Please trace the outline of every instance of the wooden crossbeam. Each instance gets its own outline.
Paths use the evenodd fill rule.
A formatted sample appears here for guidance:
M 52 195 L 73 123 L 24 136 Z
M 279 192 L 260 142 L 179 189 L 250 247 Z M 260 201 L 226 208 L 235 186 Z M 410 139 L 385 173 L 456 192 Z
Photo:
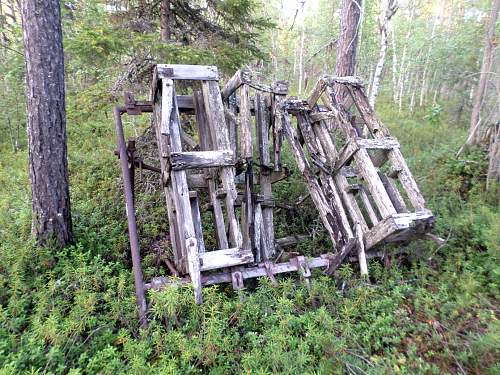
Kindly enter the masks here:
M 234 164 L 232 150 L 218 150 L 216 151 L 206 151 L 184 152 L 172 152 L 170 155 L 170 163 L 173 170 L 180 170 L 202 168 L 220 167 L 233 166 Z

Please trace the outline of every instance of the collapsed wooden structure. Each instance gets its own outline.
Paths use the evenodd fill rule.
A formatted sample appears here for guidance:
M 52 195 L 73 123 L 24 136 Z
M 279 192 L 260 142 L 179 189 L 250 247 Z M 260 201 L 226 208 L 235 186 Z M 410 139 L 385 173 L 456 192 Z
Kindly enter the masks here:
M 307 101 L 287 97 L 287 85 L 284 81 L 266 85 L 256 82 L 247 69 L 239 70 L 220 91 L 217 68 L 210 66 L 176 65 L 158 65 L 155 70 L 150 102 L 136 102 L 130 94 L 126 95 L 126 106 L 114 109 L 124 183 L 136 291 L 141 322 L 147 324 L 145 290 L 160 288 L 169 283 L 192 283 L 197 304 L 202 302 L 202 286 L 230 282 L 235 290 L 243 288 L 245 279 L 266 276 L 275 282 L 275 274 L 297 271 L 308 284 L 312 268 L 324 268 L 330 275 L 351 253 L 356 254 L 362 274 L 368 274 L 367 259 L 379 244 L 405 243 L 428 232 L 432 228 L 434 220 L 402 155 L 397 141 L 377 118 L 369 105 L 360 81 L 354 77 L 321 77 Z M 136 115 L 152 111 L 152 121 L 159 148 L 160 169 L 141 165 L 159 172 L 166 200 L 174 265 L 179 278 L 160 276 L 143 283 L 133 201 L 133 179 L 135 166 L 142 162 L 135 159 L 133 146 L 126 147 L 121 120 L 121 113 Z M 297 164 L 332 243 L 330 251 L 315 258 L 295 257 L 286 262 L 276 262 L 276 249 L 283 240 L 275 239 L 273 224 L 274 203 L 272 185 L 290 174 L 281 162 L 284 138 Z M 217 248 L 211 250 L 205 246 L 201 210 L 207 206 L 212 212 Z M 190 137 L 183 128 L 180 113 L 195 116 L 197 133 Z M 349 95 L 343 103 L 337 103 L 334 86 L 340 84 Z M 176 95 L 176 83 L 190 84 L 191 95 Z M 297 126 L 292 126 L 292 118 L 296 118 Z M 209 202 L 202 206 L 202 196 Z

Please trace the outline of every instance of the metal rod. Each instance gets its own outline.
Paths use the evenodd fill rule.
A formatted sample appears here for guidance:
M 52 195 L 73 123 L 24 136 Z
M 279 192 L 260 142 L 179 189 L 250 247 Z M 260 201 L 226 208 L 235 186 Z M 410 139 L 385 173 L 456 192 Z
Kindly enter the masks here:
M 141 266 L 140 253 L 136 221 L 131 184 L 131 178 L 128 164 L 127 151 L 121 118 L 121 114 L 127 110 L 120 107 L 115 107 L 114 111 L 116 132 L 118 140 L 118 145 L 120 156 L 120 162 L 122 171 L 124 192 L 126 201 L 126 209 L 129 235 L 132 259 L 132 263 L 135 285 L 136 298 L 138 307 L 139 320 L 141 328 L 147 328 L 147 322 L 146 313 L 147 309 L 143 278 Z

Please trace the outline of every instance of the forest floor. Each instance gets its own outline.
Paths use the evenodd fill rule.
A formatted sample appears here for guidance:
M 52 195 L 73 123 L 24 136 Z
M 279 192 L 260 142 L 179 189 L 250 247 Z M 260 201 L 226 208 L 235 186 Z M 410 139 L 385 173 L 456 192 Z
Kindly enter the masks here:
M 273 286 L 264 278 L 247 289 L 242 300 L 226 286 L 204 288 L 204 304 L 195 306 L 190 287 L 172 288 L 149 294 L 151 326 L 144 332 L 138 331 L 119 165 L 114 155 L 115 137 L 110 112 L 90 118 L 69 110 L 68 127 L 72 209 L 77 245 L 62 250 L 35 248 L 30 239 L 30 200 L 26 151 L 14 153 L 6 142 L 0 145 L 0 374 L 40 373 L 165 374 L 234 374 L 383 374 L 392 373 L 415 374 L 496 374 L 500 373 L 499 275 L 500 219 L 495 193 L 485 193 L 485 162 L 482 150 L 470 150 L 456 158 L 456 152 L 465 139 L 465 131 L 445 118 L 424 118 L 425 114 L 401 115 L 389 105 L 382 104 L 378 112 L 402 145 L 402 150 L 436 218 L 436 233 L 448 241 L 441 248 L 425 240 L 410 245 L 410 257 L 394 260 L 389 270 L 377 261 L 369 262 L 370 280 L 360 279 L 354 266 L 344 265 L 333 279 L 314 271 L 311 295 L 294 275 L 279 278 L 279 286 Z M 166 214 L 161 193 L 145 183 L 138 197 L 138 213 L 143 249 L 158 244 L 167 232 Z M 306 206 L 300 215 L 276 215 L 277 233 L 292 230 L 297 233 L 316 231 L 317 215 L 312 206 Z M 291 202 L 303 192 L 304 186 L 296 172 L 290 180 L 278 185 L 277 198 Z M 158 251 L 145 252 L 145 279 L 164 271 L 158 261 Z M 307 254 L 324 251 L 324 236 L 320 234 L 298 246 Z M 142 133 L 150 121 L 144 117 L 125 122 L 131 136 Z

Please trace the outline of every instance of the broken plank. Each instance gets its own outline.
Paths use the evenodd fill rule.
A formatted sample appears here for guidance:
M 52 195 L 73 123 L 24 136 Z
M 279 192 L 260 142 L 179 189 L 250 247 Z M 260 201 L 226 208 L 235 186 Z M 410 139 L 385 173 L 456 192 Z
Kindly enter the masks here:
M 217 67 L 213 66 L 192 65 L 170 64 L 158 64 L 157 67 L 158 77 L 163 79 L 182 80 L 201 80 L 210 81 L 212 80 L 217 81 L 219 78 Z
M 253 262 L 254 259 L 252 251 L 248 249 L 228 248 L 230 249 L 225 249 L 206 252 L 200 255 L 201 271 L 213 270 L 214 269 L 229 267 L 245 264 Z

